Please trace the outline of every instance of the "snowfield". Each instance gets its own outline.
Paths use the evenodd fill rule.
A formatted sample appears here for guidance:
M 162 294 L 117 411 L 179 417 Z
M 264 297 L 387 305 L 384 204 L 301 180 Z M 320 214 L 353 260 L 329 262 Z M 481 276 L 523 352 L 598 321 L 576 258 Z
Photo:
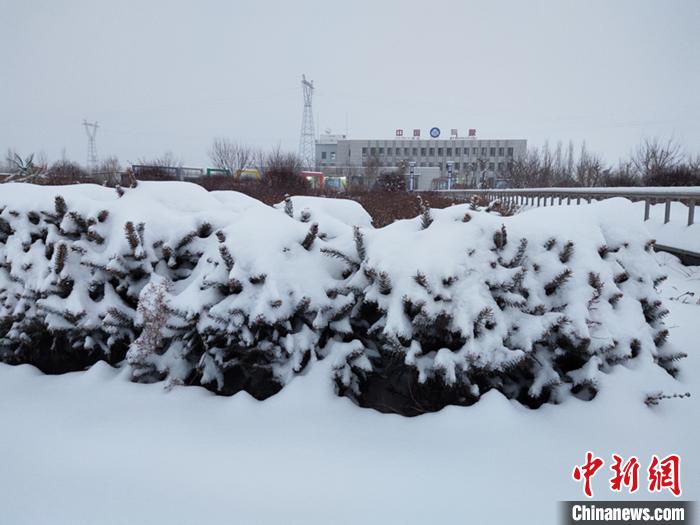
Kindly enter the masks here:
M 179 378 L 190 372 L 179 346 L 161 355 L 127 359 L 114 368 L 101 361 L 85 371 L 46 376 L 30 365 L 0 365 L 0 524 L 346 523 L 557 523 L 558 501 L 583 499 L 581 486 L 570 475 L 589 450 L 606 460 L 606 467 L 593 480 L 596 499 L 670 499 L 670 493 L 647 494 L 645 470 L 651 455 L 681 454 L 683 500 L 700 496 L 698 393 L 700 374 L 696 327 L 700 321 L 700 268 L 682 267 L 673 256 L 645 252 L 643 240 L 651 236 L 631 202 L 616 198 L 587 206 L 530 210 L 512 218 L 495 217 L 460 206 L 432 211 L 430 228 L 421 229 L 421 217 L 374 231 L 367 213 L 354 202 L 297 197 L 273 210 L 245 196 L 228 192 L 186 192 L 176 183 L 117 195 L 102 188 L 60 188 L 68 205 L 89 196 L 80 212 L 89 218 L 108 206 L 115 231 L 134 214 L 148 219 L 147 233 L 140 232 L 133 253 L 159 239 L 150 232 L 171 233 L 160 246 L 178 246 L 183 233 L 197 230 L 204 219 L 225 233 L 209 250 L 202 236 L 190 245 L 207 254 L 168 292 L 177 310 L 197 309 L 204 288 L 212 310 L 245 297 L 240 293 L 220 298 L 202 283 L 234 279 L 256 290 L 240 311 L 312 290 L 313 302 L 344 312 L 341 298 L 325 297 L 323 283 L 342 279 L 381 306 L 377 321 L 385 337 L 425 337 L 401 316 L 406 304 L 392 289 L 422 300 L 438 295 L 451 306 L 424 315 L 449 311 L 453 318 L 471 320 L 491 298 L 484 287 L 492 259 L 498 253 L 500 282 L 512 278 L 508 262 L 518 257 L 518 238 L 531 239 L 529 255 L 551 281 L 566 263 L 582 276 L 595 271 L 606 287 L 576 276 L 547 294 L 530 294 L 552 317 L 566 307 L 575 334 L 586 333 L 603 349 L 606 340 L 641 340 L 639 356 L 619 355 L 620 364 L 602 366 L 581 380 L 595 378 L 597 395 L 589 402 L 563 392 L 534 410 L 492 388 L 472 406 L 453 406 L 411 418 L 359 408 L 350 398 L 337 396 L 339 384 L 356 394 L 368 361 L 378 367 L 374 347 L 349 349 L 338 335 L 323 360 L 311 352 L 308 364 L 284 363 L 284 388 L 262 402 L 242 390 L 231 397 L 217 396 L 203 388 L 171 381 L 148 384 L 132 383 L 134 362 Z M 652 329 L 669 329 L 665 348 L 687 353 L 675 378 L 656 362 L 655 334 L 626 297 L 617 310 L 605 304 L 589 309 L 614 283 L 636 300 L 649 296 L 655 283 L 670 314 Z M 608 488 L 610 454 L 640 457 L 642 490 L 633 495 L 612 493 Z M 412 343 L 404 359 L 422 374 L 460 377 L 459 351 L 420 353 Z M 54 190 L 16 185 L 10 207 L 28 212 L 42 199 L 53 207 Z M 474 323 L 474 341 L 484 329 L 481 348 L 495 348 L 485 359 L 504 351 L 493 342 L 510 336 L 499 331 L 511 321 L 497 313 L 494 330 Z M 316 338 L 302 330 L 274 343 L 300 352 Z M 331 247 L 368 271 L 343 270 L 342 261 L 323 255 L 319 246 Z M 628 274 L 623 279 L 598 251 L 603 242 L 610 246 Z M 690 398 L 661 400 L 657 407 L 644 405 L 648 394 L 693 394 Z M 362 226 L 366 255 L 355 254 L 352 226 Z M 126 241 L 107 237 L 99 253 L 120 253 Z M 314 326 L 329 326 L 342 335 L 345 320 L 315 319 Z M 562 389 L 543 365 L 540 388 Z M 318 222 L 318 240 L 304 248 L 310 221 Z M 278 246 L 288 246 L 297 262 L 280 264 Z M 223 246 L 230 248 L 236 265 L 214 264 L 216 257 L 227 258 Z M 160 274 L 177 278 L 178 264 L 170 263 Z M 469 263 L 458 262 L 467 245 L 475 250 Z M 496 298 L 518 302 L 499 287 Z M 510 244 L 496 233 L 506 223 Z M 79 268 L 78 259 L 66 258 L 65 268 Z M 216 377 L 214 360 L 203 370 Z M 27 264 L 33 254 L 14 253 Z M 554 231 L 558 241 L 542 249 Z M 566 247 L 566 239 L 575 241 L 573 255 Z M 268 245 L 258 247 L 261 230 Z M 572 370 L 573 382 L 584 372 Z M 658 285 L 661 272 L 670 277 Z M 267 278 L 255 277 L 262 267 Z M 49 286 L 37 278 L 35 286 Z

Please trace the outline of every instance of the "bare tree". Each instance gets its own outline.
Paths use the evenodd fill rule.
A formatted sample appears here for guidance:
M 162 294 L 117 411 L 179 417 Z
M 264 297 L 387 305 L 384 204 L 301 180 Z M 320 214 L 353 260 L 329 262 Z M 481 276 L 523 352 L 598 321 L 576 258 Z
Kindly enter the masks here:
M 585 141 L 582 144 L 580 154 L 575 166 L 575 176 L 577 184 L 582 187 L 592 187 L 599 186 L 601 181 L 601 177 L 603 173 L 603 165 L 602 161 L 596 154 L 588 152 Z
M 158 167 L 182 167 L 183 163 L 181 159 L 175 156 L 172 151 L 167 151 L 161 155 L 151 159 L 142 157 L 138 160 L 137 164 L 145 166 Z
M 302 178 L 300 174 L 302 170 L 302 161 L 296 153 L 286 152 L 278 145 L 264 156 L 264 182 L 274 188 L 284 188 L 290 191 L 299 191 L 308 188 L 309 185 L 306 179 Z
M 617 168 L 607 171 L 601 181 L 601 186 L 614 187 L 620 187 L 639 186 L 640 180 L 632 166 L 631 162 L 627 162 L 620 162 Z
M 514 161 L 511 168 L 510 176 L 513 187 L 518 188 L 536 188 L 539 181 L 539 173 L 541 169 L 541 160 L 538 148 L 533 148 L 520 158 Z
M 16 155 L 16 151 L 11 148 L 7 148 L 5 156 L 1 161 L 0 168 L 0 172 L 7 173 L 11 173 L 13 165 L 11 161 L 14 157 Z
M 573 179 L 574 175 L 574 144 L 572 140 L 569 140 L 567 149 L 566 162 L 566 167 L 567 177 Z
M 555 158 L 553 153 L 551 152 L 548 141 L 545 141 L 541 154 L 541 160 L 540 171 L 538 175 L 537 187 L 551 187 L 555 178 Z
M 106 185 L 113 186 L 121 182 L 121 173 L 122 169 L 119 160 L 115 155 L 104 159 L 100 164 L 98 168 L 98 173 Z
M 688 155 L 687 163 L 690 170 L 698 177 L 700 177 L 700 154 L 696 154 L 695 157 Z
M 652 177 L 657 177 L 663 173 L 670 171 L 676 168 L 682 163 L 683 157 L 681 150 L 681 146 L 672 138 L 665 142 L 660 141 L 657 137 L 652 139 L 644 139 L 642 143 L 633 154 L 631 159 L 633 167 L 636 171 L 638 176 L 644 179 Z
M 283 151 L 279 145 L 278 145 L 265 155 L 264 167 L 266 172 L 271 171 L 285 171 L 298 174 L 302 169 L 302 162 L 298 155 L 295 153 Z
M 50 184 L 69 184 L 79 182 L 86 182 L 88 179 L 88 173 L 79 164 L 63 157 L 52 164 L 47 173 L 47 178 L 50 182 Z
M 557 187 L 568 187 L 576 185 L 573 174 L 573 144 L 570 140 L 568 148 L 566 153 L 563 152 L 563 145 L 561 141 L 559 141 L 555 150 L 551 184 Z
M 255 153 L 251 147 L 225 138 L 215 138 L 209 152 L 209 158 L 213 166 L 220 169 L 227 169 L 232 175 L 239 170 L 249 167 L 255 156 Z

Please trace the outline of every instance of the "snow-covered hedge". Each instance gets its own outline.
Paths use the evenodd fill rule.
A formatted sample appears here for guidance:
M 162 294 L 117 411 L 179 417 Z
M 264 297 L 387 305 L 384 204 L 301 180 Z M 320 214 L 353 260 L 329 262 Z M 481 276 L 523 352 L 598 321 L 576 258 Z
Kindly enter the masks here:
M 0 360 L 10 363 L 32 363 L 49 374 L 82 369 L 100 359 L 131 366 L 134 380 L 200 385 L 227 396 L 243 389 L 261 400 L 275 393 L 317 359 L 331 358 L 337 391 L 368 407 L 411 415 L 436 410 L 448 404 L 471 404 L 492 387 L 532 407 L 572 394 L 586 399 L 595 395 L 598 375 L 634 359 L 653 360 L 673 374 L 679 354 L 668 349 L 663 307 L 654 288 L 663 277 L 649 252 L 652 245 L 639 225 L 624 215 L 628 202 L 614 199 L 589 206 L 535 210 L 505 218 L 463 206 L 426 211 L 419 217 L 374 230 L 366 211 L 352 201 L 297 197 L 272 208 L 236 192 L 207 192 L 193 184 L 141 182 L 137 188 L 115 190 L 90 185 L 53 187 L 12 184 L 0 186 Z

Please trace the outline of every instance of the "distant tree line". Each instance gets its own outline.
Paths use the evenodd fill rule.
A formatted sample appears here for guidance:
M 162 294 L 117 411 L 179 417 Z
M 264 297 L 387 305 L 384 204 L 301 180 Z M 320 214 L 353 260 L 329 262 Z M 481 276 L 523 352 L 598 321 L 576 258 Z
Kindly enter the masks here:
M 560 142 L 553 150 L 547 143 L 541 148 L 530 149 L 523 158 L 516 160 L 513 164 L 509 175 L 511 185 L 516 188 L 535 187 L 611 187 L 634 186 L 700 186 L 700 155 L 695 156 L 684 154 L 680 145 L 672 139 L 665 141 L 656 138 L 643 140 L 628 158 L 621 160 L 616 167 L 606 166 L 601 157 L 587 149 L 585 141 L 576 154 L 572 141 L 565 150 Z
M 643 140 L 631 154 L 614 166 L 607 165 L 600 156 L 588 149 L 585 142 L 577 149 L 571 140 L 566 147 L 560 142 L 553 149 L 547 142 L 542 148 L 530 148 L 523 157 L 513 162 L 507 175 L 510 186 L 517 188 L 534 187 L 604 187 L 627 186 L 700 186 L 700 155 L 686 154 L 674 139 L 664 140 L 655 138 Z M 210 176 L 200 181 L 189 179 L 211 189 L 231 189 L 231 176 L 247 168 L 257 169 L 261 177 L 257 184 L 296 192 L 310 189 L 307 181 L 298 176 L 303 169 L 301 159 L 294 153 L 285 151 L 278 146 L 266 151 L 226 138 L 215 138 L 207 154 L 211 165 L 229 174 Z M 109 157 L 102 160 L 95 170 L 89 170 L 65 156 L 50 164 L 44 154 L 22 156 L 13 150 L 8 150 L 3 163 L 0 159 L 0 182 L 33 182 L 43 184 L 68 184 L 80 182 L 90 182 L 112 186 L 127 183 L 135 177 L 130 168 L 123 168 L 116 157 Z M 362 168 L 338 167 L 338 174 L 346 177 L 349 185 L 364 190 L 404 191 L 406 187 L 407 164 L 403 163 L 393 170 L 382 170 L 378 159 L 370 158 Z M 183 166 L 182 160 L 170 151 L 156 157 L 138 159 L 137 164 L 141 167 L 137 178 L 144 180 L 177 180 L 176 169 Z

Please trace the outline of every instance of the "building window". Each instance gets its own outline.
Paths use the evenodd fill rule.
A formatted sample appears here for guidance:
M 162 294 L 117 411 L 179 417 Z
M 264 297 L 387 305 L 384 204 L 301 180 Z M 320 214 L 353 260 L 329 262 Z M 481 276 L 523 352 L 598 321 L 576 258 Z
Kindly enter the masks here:
M 472 147 L 472 154 L 475 156 L 479 155 L 478 154 L 478 148 L 474 147 L 473 149 Z
M 494 171 L 495 169 L 495 163 L 493 162 L 489 162 L 489 169 L 490 171 Z
M 512 147 L 508 147 L 507 150 L 507 156 L 509 157 L 513 157 L 513 149 Z
M 422 147 L 424 148 L 420 148 L 420 154 L 422 157 L 426 156 L 426 148 Z
M 464 156 L 469 156 L 469 150 L 470 152 L 469 148 L 464 148 Z
M 414 147 L 413 149 L 412 147 L 412 153 L 413 157 L 417 157 L 418 153 L 418 148 Z
M 406 158 L 409 154 L 409 149 L 408 147 L 404 147 L 404 156 L 406 156 Z
M 387 148 L 387 154 L 388 156 L 392 156 L 393 154 L 393 148 Z
M 439 147 L 441 148 L 438 148 L 438 156 L 442 156 L 443 154 L 443 148 Z
M 435 154 L 435 148 L 431 148 L 433 147 L 429 148 L 429 156 L 434 156 Z
M 504 149 L 503 147 L 499 147 L 498 152 L 498 154 L 500 157 L 504 156 Z
M 503 171 L 503 167 L 504 163 L 502 162 L 498 162 L 497 167 L 499 172 L 501 172 Z
M 376 153 L 376 148 L 372 147 L 370 149 L 370 153 L 373 157 Z
M 457 161 L 454 165 L 454 169 L 457 171 L 461 170 L 460 169 L 460 163 L 458 162 Z
M 487 155 L 487 149 L 486 147 L 482 147 L 481 150 L 481 156 L 486 157 Z
M 490 155 L 491 157 L 495 157 L 496 155 L 496 149 L 495 147 L 491 147 L 490 150 Z
M 446 156 L 451 157 L 452 155 L 452 148 L 446 148 Z
M 321 158 L 325 160 L 327 157 L 327 152 L 323 151 L 321 154 Z
M 379 155 L 383 155 L 384 153 L 384 149 L 385 148 L 381 147 L 379 149 Z
M 363 147 L 362 150 L 362 156 L 367 156 L 367 147 Z
M 335 161 L 336 159 L 336 152 L 331 152 L 330 155 L 330 160 Z
M 460 156 L 461 152 L 461 148 L 455 148 L 455 156 Z

